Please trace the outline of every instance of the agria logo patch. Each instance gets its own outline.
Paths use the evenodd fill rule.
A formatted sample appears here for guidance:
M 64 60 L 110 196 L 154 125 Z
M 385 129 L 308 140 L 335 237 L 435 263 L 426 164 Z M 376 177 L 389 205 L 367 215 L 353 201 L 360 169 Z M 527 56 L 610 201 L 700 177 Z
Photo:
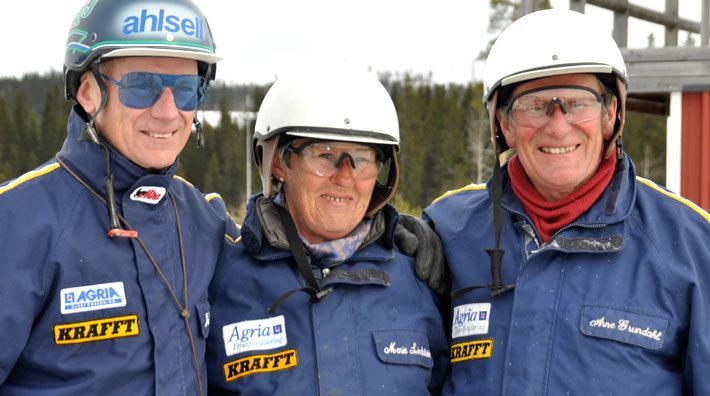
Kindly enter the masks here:
M 296 349 L 289 349 L 283 351 L 271 354 L 263 354 L 244 357 L 227 363 L 223 366 L 226 382 L 230 382 L 253 374 L 268 372 L 280 371 L 292 368 L 298 366 L 298 358 Z
M 276 317 L 238 322 L 226 325 L 222 329 L 226 356 L 232 356 L 243 352 L 261 350 L 275 349 L 287 345 L 287 338 L 285 320 L 284 315 L 276 316 Z
M 466 337 L 466 336 L 487 334 L 489 326 L 491 307 L 491 303 L 471 303 L 469 304 L 461 305 L 454 307 L 452 326 L 452 338 Z
M 138 201 L 151 204 L 156 204 L 160 202 L 166 193 L 166 189 L 164 187 L 152 186 L 142 186 L 137 188 L 131 193 L 130 198 L 135 201 Z
M 57 345 L 85 343 L 139 335 L 140 332 L 137 314 L 124 316 L 105 318 L 95 320 L 80 322 L 61 324 L 54 326 L 54 340 Z
M 123 282 L 112 282 L 108 283 L 90 285 L 61 289 L 60 294 L 61 305 L 60 309 L 62 314 L 69 314 L 81 312 L 99 310 L 117 307 L 122 307 L 126 305 L 126 300 Z

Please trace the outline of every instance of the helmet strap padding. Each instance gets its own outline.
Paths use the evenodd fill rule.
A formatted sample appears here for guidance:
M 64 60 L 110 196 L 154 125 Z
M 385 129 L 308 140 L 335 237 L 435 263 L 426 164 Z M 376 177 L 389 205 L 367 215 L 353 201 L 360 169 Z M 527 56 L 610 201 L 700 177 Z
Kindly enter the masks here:
M 198 69 L 198 74 L 203 77 L 204 77 L 206 81 L 210 81 L 215 79 L 216 73 L 216 64 L 210 64 L 206 62 L 201 61 L 197 61 Z
M 386 204 L 390 202 L 394 195 L 399 181 L 399 166 L 395 146 L 389 146 L 390 153 L 384 156 L 389 157 L 388 170 L 388 175 L 385 184 L 383 184 L 378 180 L 375 184 L 367 211 L 365 215 L 371 217 L 381 210 Z
M 604 158 L 608 158 L 615 149 L 622 150 L 622 145 L 621 136 L 623 131 L 625 120 L 625 109 L 627 94 L 627 90 L 626 83 L 616 76 L 616 88 L 615 92 L 618 101 L 617 105 L 616 118 L 614 125 L 614 131 L 608 143 L 604 154 Z
M 497 156 L 508 150 L 508 146 L 496 116 L 499 99 L 498 101 L 499 90 L 496 90 L 492 95 L 490 99 L 486 104 L 489 120 L 489 126 L 491 133 L 491 142 Z
M 101 76 L 101 72 L 99 70 L 99 64 L 97 63 L 90 68 L 90 70 L 95 79 L 100 90 L 101 97 L 101 101 L 99 107 L 93 116 L 91 116 L 92 119 L 96 117 L 104 108 L 107 102 L 108 98 L 108 94 L 106 86 Z

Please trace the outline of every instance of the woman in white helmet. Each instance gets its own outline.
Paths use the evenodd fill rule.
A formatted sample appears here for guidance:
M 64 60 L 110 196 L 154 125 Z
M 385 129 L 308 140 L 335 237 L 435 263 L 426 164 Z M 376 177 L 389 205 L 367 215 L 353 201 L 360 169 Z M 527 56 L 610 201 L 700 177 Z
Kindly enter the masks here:
M 497 155 L 510 148 L 516 150 L 506 165 L 497 168 L 487 185 L 473 185 L 448 193 L 424 211 L 441 237 L 452 277 L 451 370 L 445 385 L 444 394 L 549 395 L 648 394 L 661 395 L 710 394 L 710 384 L 702 374 L 710 369 L 710 216 L 696 205 L 635 174 L 634 166 L 621 147 L 627 77 L 621 53 L 611 37 L 583 14 L 565 10 L 545 10 L 526 15 L 509 26 L 497 39 L 488 56 L 483 95 L 490 115 L 492 137 Z
M 439 392 L 447 364 L 446 336 L 434 293 L 415 274 L 413 261 L 394 247 L 394 229 L 399 215 L 388 203 L 394 194 L 398 179 L 397 153 L 400 139 L 397 115 L 390 96 L 373 74 L 339 70 L 289 74 L 277 80 L 264 98 L 255 124 L 255 158 L 260 170 L 264 190 L 249 201 L 241 239 L 224 250 L 211 290 L 213 331 L 208 341 L 208 372 L 211 394 L 322 395 L 426 394 Z M 380 182 L 377 175 L 387 172 Z

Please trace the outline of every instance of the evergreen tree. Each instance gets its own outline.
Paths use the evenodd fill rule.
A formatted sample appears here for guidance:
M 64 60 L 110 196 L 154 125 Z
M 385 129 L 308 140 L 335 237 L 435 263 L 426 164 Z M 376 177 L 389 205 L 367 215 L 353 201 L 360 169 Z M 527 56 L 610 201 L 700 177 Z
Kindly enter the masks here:
M 246 177 L 244 172 L 245 134 L 244 130 L 239 128 L 232 118 L 226 98 L 223 98 L 220 104 L 220 122 L 215 131 L 215 146 L 219 164 L 219 176 L 215 190 L 220 192 L 225 201 L 228 206 L 233 207 L 239 206 L 240 202 L 245 199 L 245 188 L 244 188 Z
M 220 168 L 219 161 L 217 153 L 211 153 L 208 161 L 205 168 L 204 185 L 203 191 L 219 191 L 221 175 L 222 175 Z
M 9 179 L 12 175 L 11 162 L 9 156 L 10 142 L 10 134 L 14 131 L 10 121 L 10 117 L 8 113 L 4 99 L 0 96 L 0 183 L 5 180 Z
M 71 105 L 70 102 L 65 100 L 60 94 L 60 87 L 53 86 L 47 90 L 44 109 L 40 115 L 41 117 L 41 136 L 39 141 L 38 154 L 39 159 L 43 161 L 58 152 L 67 133 L 66 128 L 67 119 Z
M 629 155 L 636 165 L 636 170 L 638 175 L 652 180 L 660 184 L 665 184 L 665 129 L 666 117 L 658 115 L 633 112 L 627 112 L 625 125 L 623 133 L 623 148 Z
M 37 151 L 39 144 L 39 133 L 38 128 L 37 115 L 28 108 L 25 93 L 22 89 L 16 92 L 12 113 L 14 130 L 11 130 L 9 137 L 10 152 L 7 158 L 14 167 L 14 174 L 24 173 L 38 165 L 37 160 Z
M 385 74 L 380 77 L 394 101 L 400 125 L 401 149 L 399 154 L 401 175 L 400 182 L 394 202 L 398 208 L 416 215 L 442 192 L 474 182 L 487 180 L 493 160 L 487 114 L 481 100 L 483 87 L 480 83 L 464 85 L 453 84 L 443 85 L 432 83 L 430 76 Z M 181 154 L 178 173 L 204 192 L 219 192 L 232 213 L 242 212 L 246 196 L 246 160 L 252 164 L 252 192 L 262 191 L 258 171 L 251 158 L 247 158 L 247 126 L 241 114 L 234 119 L 233 112 L 257 110 L 269 86 L 252 86 L 235 89 L 225 85 L 210 91 L 211 100 L 221 113 L 221 121 L 216 125 L 203 124 L 207 148 L 197 148 L 194 139 L 190 140 Z M 13 178 L 43 162 L 57 151 L 66 135 L 66 119 L 71 104 L 62 98 L 60 74 L 52 74 L 45 76 L 29 76 L 20 81 L 13 79 L 0 79 L 0 181 Z M 663 184 L 665 177 L 665 117 L 629 112 L 624 133 L 624 146 L 636 163 L 639 174 Z M 248 127 L 253 131 L 254 119 Z M 218 92 L 222 98 L 213 97 Z

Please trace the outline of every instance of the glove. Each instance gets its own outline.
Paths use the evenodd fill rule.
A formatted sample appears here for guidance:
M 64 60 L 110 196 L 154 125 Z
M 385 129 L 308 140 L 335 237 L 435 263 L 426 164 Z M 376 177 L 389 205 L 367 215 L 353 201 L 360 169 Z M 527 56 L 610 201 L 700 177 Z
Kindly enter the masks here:
M 427 282 L 430 288 L 440 295 L 445 295 L 449 290 L 447 268 L 441 242 L 438 236 L 425 221 L 417 217 L 406 214 L 400 214 L 398 222 L 394 232 L 395 245 L 405 254 L 409 256 L 415 257 L 415 270 L 418 277 Z

